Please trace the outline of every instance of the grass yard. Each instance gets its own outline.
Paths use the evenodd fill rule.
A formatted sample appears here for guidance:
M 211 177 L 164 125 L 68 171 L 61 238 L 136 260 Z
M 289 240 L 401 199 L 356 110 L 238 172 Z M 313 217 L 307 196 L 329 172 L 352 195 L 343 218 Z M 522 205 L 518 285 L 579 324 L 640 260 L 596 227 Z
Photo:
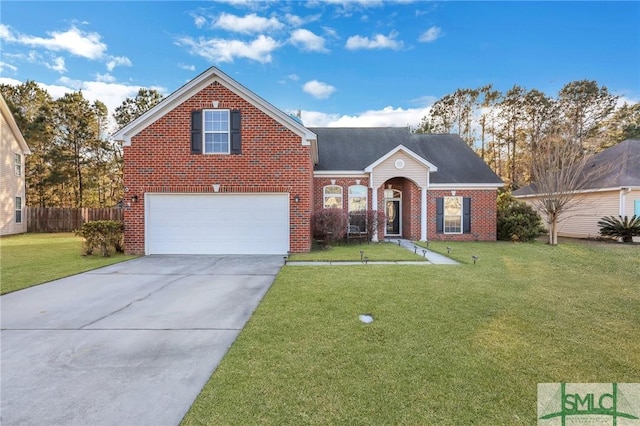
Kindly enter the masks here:
M 368 257 L 370 261 L 420 261 L 424 260 L 422 256 L 400 247 L 396 244 L 390 243 L 373 243 L 367 244 L 351 243 L 349 244 L 344 243 L 334 246 L 330 249 L 320 250 L 315 250 L 309 253 L 299 253 L 291 254 L 289 259 L 293 261 L 361 261 L 360 255 L 360 251 L 364 251 L 364 256 Z
M 56 279 L 72 275 L 130 259 L 136 257 L 120 254 L 115 254 L 110 257 L 103 257 L 97 253 L 91 256 L 82 256 L 82 239 L 71 233 L 43 233 L 11 235 L 0 238 L 0 295 L 29 287 Z
M 446 255 L 446 246 L 452 246 L 451 255 L 462 265 L 357 265 L 352 267 L 286 266 L 184 419 L 182 425 L 317 424 L 380 425 L 384 424 L 429 425 L 535 425 L 537 383 L 550 382 L 640 382 L 640 248 L 615 244 L 564 243 L 555 248 L 541 243 L 431 243 L 429 247 Z M 373 324 L 360 323 L 358 315 L 363 313 L 373 314 Z M 480 256 L 474 266 L 472 255 Z

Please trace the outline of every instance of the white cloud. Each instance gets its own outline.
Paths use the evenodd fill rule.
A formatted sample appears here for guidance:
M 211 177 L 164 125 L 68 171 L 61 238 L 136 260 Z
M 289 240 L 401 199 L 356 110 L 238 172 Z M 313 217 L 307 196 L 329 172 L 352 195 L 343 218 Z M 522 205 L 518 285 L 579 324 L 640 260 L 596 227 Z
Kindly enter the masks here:
M 8 69 L 15 73 L 18 69 L 17 67 L 11 64 L 9 64 L 5 62 L 0 61 L 0 73 L 4 73 L 6 69 Z
M 287 12 L 284 17 L 288 24 L 294 27 L 298 27 L 304 25 L 305 21 L 304 19 L 299 16 L 288 13 Z
M 339 38 L 338 34 L 336 30 L 332 28 L 327 26 L 323 26 L 322 28 L 326 35 L 333 38 Z
M 200 56 L 213 63 L 233 62 L 234 58 L 245 58 L 264 63 L 269 63 L 272 59 L 271 53 L 281 45 L 271 37 L 261 35 L 249 43 L 238 40 L 227 40 L 214 38 L 209 40 L 202 38 L 195 40 L 189 37 L 184 37 L 177 40 L 177 45 L 188 47 L 191 54 Z
M 22 84 L 24 82 L 10 78 L 4 77 L 0 77 L 0 84 L 8 85 L 12 85 L 13 86 Z
M 13 33 L 10 28 L 4 25 L 0 25 L 0 38 L 10 43 L 15 43 L 33 47 L 38 47 L 54 51 L 65 51 L 74 55 L 92 60 L 100 59 L 104 54 L 107 49 L 107 45 L 100 41 L 102 37 L 97 33 L 87 33 L 73 26 L 69 30 L 62 32 L 53 31 L 48 33 L 48 38 Z
M 51 69 L 60 73 L 63 73 L 67 71 L 65 65 L 65 61 L 63 57 L 56 57 L 58 58 L 54 58 L 53 63 L 49 64 L 45 63 L 45 66 L 50 69 Z
M 393 31 L 387 36 L 378 33 L 371 40 L 370 38 L 357 35 L 348 38 L 345 48 L 352 50 L 365 49 L 388 49 L 397 50 L 403 48 L 403 42 L 395 40 L 398 34 L 397 32 Z
M 273 17 L 269 18 L 260 17 L 254 13 L 241 17 L 223 12 L 213 24 L 214 27 L 234 32 L 245 33 L 258 33 L 262 32 L 282 29 L 284 26 L 278 19 Z
M 195 69 L 196 69 L 194 65 L 180 64 L 179 63 L 178 67 L 184 70 L 191 71 L 195 71 Z
M 96 74 L 96 80 L 100 82 L 112 83 L 116 81 L 115 77 L 108 73 L 104 74 L 98 74 L 100 73 Z
M 422 42 L 428 43 L 432 42 L 436 40 L 442 36 L 442 32 L 441 28 L 436 26 L 432 26 L 419 37 L 419 41 Z
M 311 80 L 304 84 L 303 87 L 304 92 L 311 94 L 314 97 L 320 99 L 324 99 L 328 98 L 331 94 L 335 92 L 335 87 L 325 83 L 315 80 Z
M 107 67 L 108 71 L 113 71 L 114 68 L 118 66 L 128 66 L 128 67 L 132 66 L 132 63 L 130 59 L 126 57 L 121 56 L 119 57 L 110 57 L 108 61 L 107 62 Z
M 304 51 L 314 52 L 328 52 L 328 49 L 324 47 L 325 40 L 321 37 L 316 35 L 312 32 L 308 30 L 304 29 L 297 29 L 292 32 L 290 39 L 291 43 L 297 47 Z
M 194 25 L 198 28 L 202 28 L 206 25 L 207 21 L 207 20 L 205 17 L 201 16 L 193 16 L 194 21 Z
M 0 24 L 0 39 L 2 39 L 8 41 L 14 41 L 15 39 L 13 35 L 12 36 L 11 31 L 9 27 L 3 24 Z
M 312 127 L 404 127 L 411 126 L 412 128 L 417 127 L 423 117 L 428 114 L 430 107 L 412 108 L 405 109 L 388 106 L 380 110 L 371 110 L 365 111 L 357 115 L 349 115 L 329 114 L 316 111 L 302 111 L 302 120 L 305 126 Z

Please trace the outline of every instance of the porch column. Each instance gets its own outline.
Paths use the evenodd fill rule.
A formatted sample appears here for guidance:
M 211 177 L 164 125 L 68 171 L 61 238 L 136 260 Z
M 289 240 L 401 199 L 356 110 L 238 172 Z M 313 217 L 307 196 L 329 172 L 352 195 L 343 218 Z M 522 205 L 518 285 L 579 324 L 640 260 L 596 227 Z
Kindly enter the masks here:
M 378 210 L 378 205 L 377 188 L 372 188 L 372 210 Z M 371 240 L 373 242 L 378 242 L 378 226 L 376 226 L 373 231 L 373 234 Z M 371 176 L 370 178 L 370 182 L 373 180 Z
M 421 234 L 420 241 L 427 241 L 427 186 L 422 186 L 421 189 Z

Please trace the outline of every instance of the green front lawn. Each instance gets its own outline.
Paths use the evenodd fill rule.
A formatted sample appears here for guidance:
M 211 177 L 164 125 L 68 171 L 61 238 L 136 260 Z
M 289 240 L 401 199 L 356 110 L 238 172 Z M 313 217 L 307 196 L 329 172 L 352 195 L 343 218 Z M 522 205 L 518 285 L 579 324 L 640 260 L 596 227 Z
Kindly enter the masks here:
M 110 257 L 104 257 L 95 254 L 91 256 L 82 256 L 82 239 L 71 233 L 57 233 L 51 234 L 40 233 L 8 236 L 0 238 L 0 295 L 71 275 L 130 259 L 136 257 L 115 254 Z
M 332 247 L 331 249 L 322 249 L 314 250 L 309 253 L 300 253 L 290 254 L 289 259 L 293 261 L 361 261 L 361 257 L 360 250 L 367 257 L 369 261 L 417 261 L 424 260 L 421 255 L 417 255 L 407 249 L 399 247 L 396 243 L 363 243 L 361 244 L 357 243 L 341 243 Z
M 183 425 L 314 424 L 502 425 L 535 424 L 537 383 L 548 382 L 640 382 L 640 254 L 637 247 L 614 244 L 568 243 L 553 247 L 544 244 L 482 243 L 431 243 L 430 248 L 446 254 L 446 245 L 461 265 L 393 266 L 380 265 L 284 267 L 266 296 L 184 419 Z M 375 321 L 369 325 L 359 322 L 358 314 L 371 313 Z M 474 266 L 472 255 L 479 256 Z

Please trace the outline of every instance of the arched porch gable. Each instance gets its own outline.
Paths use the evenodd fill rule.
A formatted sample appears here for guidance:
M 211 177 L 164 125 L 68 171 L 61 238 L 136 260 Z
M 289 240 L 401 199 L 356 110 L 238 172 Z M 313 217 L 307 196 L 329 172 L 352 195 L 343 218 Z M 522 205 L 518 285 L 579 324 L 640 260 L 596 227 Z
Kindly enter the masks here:
M 369 184 L 372 189 L 377 189 L 388 180 L 395 177 L 402 177 L 411 180 L 420 188 L 426 188 L 429 184 L 429 173 L 437 171 L 437 167 L 402 145 L 399 146 L 392 150 L 370 165 L 364 170 L 370 174 L 370 179 Z
M 438 170 L 436 166 L 402 145 L 400 145 L 395 148 L 367 167 L 364 171 L 370 173 L 369 185 L 372 190 L 372 204 L 375 210 L 379 206 L 378 199 L 378 189 L 388 181 L 393 178 L 403 178 L 412 182 L 421 190 L 420 203 L 420 232 L 421 240 L 426 240 L 426 223 L 427 211 L 426 194 L 429 183 L 429 174 Z M 374 235 L 374 240 L 378 240 L 378 235 Z

